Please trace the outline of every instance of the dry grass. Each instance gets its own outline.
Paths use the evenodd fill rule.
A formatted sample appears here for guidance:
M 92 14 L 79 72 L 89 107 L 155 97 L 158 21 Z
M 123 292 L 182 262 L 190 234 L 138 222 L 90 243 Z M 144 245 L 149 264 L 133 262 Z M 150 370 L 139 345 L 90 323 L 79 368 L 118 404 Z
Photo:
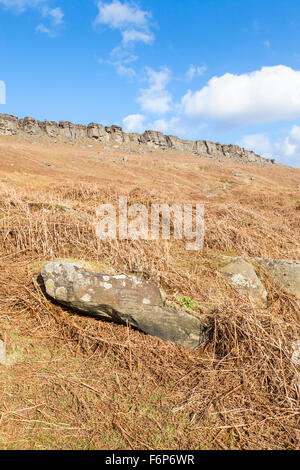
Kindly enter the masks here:
M 228 164 L 221 168 L 213 162 L 188 156 L 156 155 L 142 157 L 129 155 L 128 165 L 119 169 L 121 182 L 116 185 L 111 162 L 107 161 L 96 175 L 92 161 L 85 161 L 80 176 L 66 168 L 74 148 L 62 147 L 64 169 L 42 168 L 38 161 L 50 160 L 50 146 L 30 147 L 30 142 L 21 143 L 28 153 L 25 167 L 18 171 L 21 150 L 10 150 L 11 140 L 5 139 L 0 142 L 7 151 L 14 166 L 13 173 L 3 161 L 0 188 L 0 332 L 7 342 L 9 366 L 0 366 L 0 449 L 299 449 L 299 402 L 300 392 L 299 369 L 291 363 L 292 342 L 300 338 L 299 301 L 282 290 L 261 271 L 269 296 L 268 309 L 258 309 L 246 298 L 238 296 L 216 272 L 223 255 L 299 259 L 300 195 L 298 188 L 299 171 L 281 167 L 268 168 L 248 167 L 241 170 L 256 177 L 255 182 L 240 181 L 233 175 L 242 168 Z M 54 258 L 81 258 L 105 265 L 117 272 L 137 273 L 160 283 L 166 293 L 168 302 L 175 304 L 182 295 L 199 303 L 193 314 L 201 316 L 208 310 L 215 327 L 212 342 L 204 350 L 188 351 L 131 329 L 80 316 L 51 302 L 43 294 L 36 279 L 41 263 Z M 100 244 L 95 235 L 94 220 L 95 209 L 100 203 L 116 202 L 119 196 L 128 194 L 129 203 L 174 202 L 178 203 L 206 201 L 206 233 L 204 250 L 195 253 L 187 252 L 183 241 L 146 242 L 136 241 L 108 241 Z M 200 186 L 210 189 L 219 188 L 223 193 L 208 201 Z M 140 157 L 145 159 L 145 168 L 138 165 Z M 181 187 L 173 187 L 173 181 L 181 181 Z

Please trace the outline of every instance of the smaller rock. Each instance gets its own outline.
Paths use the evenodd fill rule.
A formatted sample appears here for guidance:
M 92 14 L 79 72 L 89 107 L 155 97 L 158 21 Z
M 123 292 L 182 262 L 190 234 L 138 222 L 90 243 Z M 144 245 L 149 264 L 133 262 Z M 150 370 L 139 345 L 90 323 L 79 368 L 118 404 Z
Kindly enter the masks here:
M 297 340 L 293 342 L 292 347 L 293 352 L 291 360 L 292 363 L 296 365 L 300 365 L 300 340 Z
M 260 306 L 266 306 L 267 302 L 267 292 L 264 287 L 264 286 L 256 274 L 253 265 L 246 261 L 242 259 L 237 259 L 224 266 L 221 271 L 229 280 L 231 284 L 240 294 L 244 295 L 248 295 L 251 300 Z
M 0 363 L 1 365 L 5 365 L 7 364 L 6 355 L 6 349 L 4 341 L 0 339 Z
M 300 261 L 293 260 L 271 259 L 256 258 L 256 260 L 278 283 L 278 284 L 288 292 L 294 295 L 298 298 L 300 298 Z

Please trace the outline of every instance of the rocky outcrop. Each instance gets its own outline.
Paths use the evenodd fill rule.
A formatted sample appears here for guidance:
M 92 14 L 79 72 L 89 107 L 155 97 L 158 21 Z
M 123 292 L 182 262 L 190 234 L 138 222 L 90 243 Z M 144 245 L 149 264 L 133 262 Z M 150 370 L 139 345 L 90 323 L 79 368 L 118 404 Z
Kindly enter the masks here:
M 87 126 L 79 124 L 74 124 L 68 121 L 61 121 L 58 123 L 51 121 L 46 121 L 42 122 L 30 117 L 18 120 L 18 118 L 10 115 L 0 114 L 0 135 L 16 135 L 44 136 L 50 138 L 54 138 L 73 143 L 77 141 L 82 142 L 90 141 L 109 142 L 121 145 L 126 144 L 134 144 L 141 148 L 139 149 L 150 148 L 161 150 L 179 151 L 189 153 L 208 158 L 212 158 L 224 161 L 228 159 L 233 159 L 241 163 L 270 164 L 275 162 L 274 160 L 266 159 L 254 153 L 236 145 L 225 145 L 204 140 L 191 141 L 189 140 L 184 140 L 172 135 L 168 136 L 159 131 L 147 130 L 142 134 L 123 132 L 122 127 L 114 125 L 105 127 L 100 124 L 91 123 Z
M 131 276 L 102 274 L 87 271 L 79 264 L 60 261 L 55 261 L 45 265 L 41 272 L 47 294 L 62 304 L 95 317 L 126 325 L 126 323 L 146 333 L 177 344 L 189 349 L 195 348 L 208 341 L 209 329 L 207 325 L 196 318 L 184 312 L 164 307 L 159 288 L 154 283 Z

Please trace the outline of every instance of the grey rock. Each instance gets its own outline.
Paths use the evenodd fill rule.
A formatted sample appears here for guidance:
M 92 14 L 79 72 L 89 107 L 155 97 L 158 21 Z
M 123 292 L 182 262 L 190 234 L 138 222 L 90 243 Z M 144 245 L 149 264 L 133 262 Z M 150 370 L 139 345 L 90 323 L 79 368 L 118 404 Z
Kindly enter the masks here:
M 255 258 L 258 263 L 273 277 L 278 284 L 288 292 L 294 295 L 300 299 L 300 261 L 296 260 L 269 259 Z
M 62 304 L 100 319 L 104 319 L 122 324 L 128 324 L 146 333 L 178 344 L 186 348 L 195 348 L 208 341 L 208 326 L 195 317 L 183 312 L 164 307 L 159 288 L 154 283 L 137 278 L 133 276 L 121 275 L 115 276 L 97 273 L 88 272 L 79 264 L 57 261 L 53 261 L 42 268 L 41 273 L 47 294 Z
M 220 270 L 227 278 L 231 284 L 240 294 L 249 296 L 250 299 L 258 305 L 262 306 L 266 306 L 267 302 L 267 292 L 262 283 L 256 274 L 253 265 L 249 263 L 242 259 L 235 259 Z

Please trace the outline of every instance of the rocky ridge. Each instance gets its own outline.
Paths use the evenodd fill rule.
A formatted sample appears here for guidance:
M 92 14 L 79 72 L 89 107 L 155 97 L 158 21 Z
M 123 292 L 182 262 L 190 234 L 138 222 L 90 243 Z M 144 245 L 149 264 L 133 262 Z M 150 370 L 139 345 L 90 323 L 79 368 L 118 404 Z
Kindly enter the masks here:
M 249 151 L 236 145 L 224 145 L 204 140 L 184 140 L 172 135 L 165 135 L 161 132 L 152 130 L 146 130 L 143 134 L 123 132 L 122 127 L 114 125 L 105 127 L 100 124 L 92 123 L 87 125 L 75 124 L 68 121 L 61 121 L 58 123 L 54 121 L 38 121 L 31 117 L 27 117 L 20 119 L 12 115 L 0 114 L 0 135 L 17 136 L 27 136 L 52 138 L 61 141 L 74 143 L 81 142 L 96 141 L 106 143 L 113 143 L 117 145 L 136 146 L 142 150 L 149 148 L 161 150 L 181 151 L 208 158 L 212 158 L 224 161 L 228 159 L 232 159 L 240 163 L 265 165 L 276 163 L 271 159 L 266 159 L 258 155 L 252 151 Z

